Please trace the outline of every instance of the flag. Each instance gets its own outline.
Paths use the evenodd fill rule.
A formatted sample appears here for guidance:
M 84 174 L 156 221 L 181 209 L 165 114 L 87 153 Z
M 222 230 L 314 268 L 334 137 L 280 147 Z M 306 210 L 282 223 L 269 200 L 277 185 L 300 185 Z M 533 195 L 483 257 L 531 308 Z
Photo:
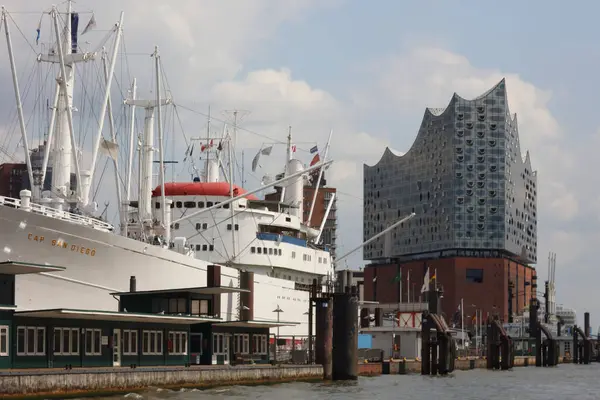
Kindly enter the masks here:
M 432 280 L 436 279 L 436 272 L 434 272 L 434 273 L 431 277 L 429 281 L 434 281 Z
M 222 142 L 219 142 L 217 149 L 218 151 L 222 151 L 223 147 L 222 146 Z
M 477 318 L 477 317 L 475 314 L 472 319 L 472 322 L 475 323 Z
M 93 13 L 88 23 L 82 32 L 81 35 L 83 35 L 92 29 L 96 27 L 96 23 L 94 14 Z
M 268 146 L 270 147 L 267 147 L 261 150 L 261 154 L 266 156 L 270 155 L 272 150 L 273 146 Z
M 36 41 L 36 45 L 40 44 L 39 43 L 40 35 L 41 31 L 42 17 L 41 17 L 38 24 L 36 31 L 37 32 Z
M 312 166 L 320 162 L 320 158 L 318 152 L 313 158 L 310 164 L 310 166 Z
M 395 283 L 401 282 L 402 278 L 402 272 L 400 271 L 396 276 L 393 281 Z
M 192 156 L 194 148 L 194 143 L 192 143 L 191 148 L 189 154 L 190 158 Z
M 259 150 L 253 159 L 252 164 L 252 171 L 255 172 L 258 165 L 258 164 L 260 157 L 262 151 L 260 150 Z
M 316 144 L 315 146 L 310 149 L 310 153 L 313 154 L 318 152 L 318 148 Z
M 427 268 L 424 278 L 424 282 L 421 289 L 421 293 L 427 292 L 429 288 L 428 287 L 428 283 L 430 282 L 429 273 L 429 269 Z
M 118 151 L 119 147 L 117 143 L 112 142 L 105 139 L 103 139 L 101 143 L 100 150 L 106 155 L 111 158 L 116 160 L 118 155 Z
M 292 145 L 292 152 L 295 153 L 296 151 L 296 145 Z

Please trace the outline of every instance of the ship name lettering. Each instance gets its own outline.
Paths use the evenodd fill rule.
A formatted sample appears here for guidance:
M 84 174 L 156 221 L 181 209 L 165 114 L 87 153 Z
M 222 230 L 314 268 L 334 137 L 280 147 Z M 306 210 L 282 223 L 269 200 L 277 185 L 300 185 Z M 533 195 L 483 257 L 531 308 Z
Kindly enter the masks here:
M 66 241 L 58 239 L 53 239 L 50 243 L 54 248 L 70 249 L 70 251 L 93 257 L 95 256 L 96 252 L 96 248 L 90 248 L 74 244 L 69 245 Z M 45 242 L 45 237 L 40 235 L 36 235 L 32 233 L 28 233 L 28 240 L 33 241 L 40 243 Z
M 34 241 L 40 242 L 40 243 L 44 241 L 44 236 L 32 235 L 34 234 L 30 233 L 28 235 L 28 239 Z

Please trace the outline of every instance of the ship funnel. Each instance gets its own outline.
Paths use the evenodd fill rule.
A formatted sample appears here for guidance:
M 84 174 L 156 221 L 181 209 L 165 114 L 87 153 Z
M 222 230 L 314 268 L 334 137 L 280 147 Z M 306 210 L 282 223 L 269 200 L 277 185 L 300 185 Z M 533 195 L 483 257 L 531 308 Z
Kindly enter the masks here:
M 129 291 L 133 293 L 134 292 L 136 292 L 136 278 L 135 276 L 131 276 L 129 285 L 130 287 Z
M 303 176 L 299 174 L 296 178 L 290 179 L 285 187 L 284 200 L 283 202 L 288 205 L 294 207 L 298 207 L 290 209 L 290 214 L 296 216 L 301 219 L 303 218 L 303 191 L 304 183 Z M 302 164 L 299 160 L 293 159 L 288 161 L 286 174 L 290 175 L 305 170 Z

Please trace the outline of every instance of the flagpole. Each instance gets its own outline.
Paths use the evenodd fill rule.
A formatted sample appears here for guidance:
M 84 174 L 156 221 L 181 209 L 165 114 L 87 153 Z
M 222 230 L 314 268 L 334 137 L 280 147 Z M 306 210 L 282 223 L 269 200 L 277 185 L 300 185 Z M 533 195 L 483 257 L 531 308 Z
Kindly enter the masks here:
M 407 275 L 407 302 L 410 303 L 410 270 L 408 270 Z
M 402 296 L 402 270 L 400 266 L 399 279 L 400 277 L 399 282 L 399 303 L 400 305 L 403 301 Z
M 463 350 L 464 348 L 465 339 L 464 334 L 464 305 L 463 298 L 461 298 L 461 327 L 463 343 Z M 437 280 L 437 277 L 436 278 Z

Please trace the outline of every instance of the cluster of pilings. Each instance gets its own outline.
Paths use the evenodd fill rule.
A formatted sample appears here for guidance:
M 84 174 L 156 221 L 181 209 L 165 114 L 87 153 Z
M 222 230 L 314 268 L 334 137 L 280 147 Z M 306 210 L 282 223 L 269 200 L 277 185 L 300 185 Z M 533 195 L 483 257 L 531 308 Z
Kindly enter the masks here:
M 530 300 L 529 311 L 529 336 L 535 340 L 535 347 L 536 351 L 535 355 L 536 361 L 536 366 L 541 367 L 548 367 L 558 365 L 560 351 L 558 342 L 551 333 L 538 319 L 538 311 L 540 307 L 537 297 Z M 560 337 L 560 328 L 556 331 Z M 542 340 L 542 335 L 543 333 L 546 339 Z
M 437 313 L 441 310 L 440 301 L 443 289 L 431 286 L 427 293 L 428 301 L 428 311 L 422 312 L 421 351 L 422 358 L 421 363 L 421 375 L 445 375 L 453 371 L 455 367 L 456 351 L 456 344 L 443 317 Z
M 592 343 L 590 339 L 590 315 L 587 311 L 584 315 L 584 332 L 576 324 L 573 328 L 573 344 L 572 348 L 573 356 L 573 363 L 578 364 L 590 364 L 592 360 Z
M 338 271 L 337 284 L 333 293 L 318 293 L 316 279 L 313 283 L 309 314 L 309 332 L 312 332 L 312 308 L 314 303 L 316 324 L 315 351 L 315 363 L 323 365 L 324 380 L 356 380 L 358 376 L 358 303 L 358 294 L 357 287 L 352 285 L 352 271 Z M 312 355 L 309 353 L 309 362 L 312 362 Z
M 511 337 L 507 334 L 497 316 L 488 318 L 487 325 L 487 369 L 506 370 L 511 369 L 514 365 L 514 343 Z

